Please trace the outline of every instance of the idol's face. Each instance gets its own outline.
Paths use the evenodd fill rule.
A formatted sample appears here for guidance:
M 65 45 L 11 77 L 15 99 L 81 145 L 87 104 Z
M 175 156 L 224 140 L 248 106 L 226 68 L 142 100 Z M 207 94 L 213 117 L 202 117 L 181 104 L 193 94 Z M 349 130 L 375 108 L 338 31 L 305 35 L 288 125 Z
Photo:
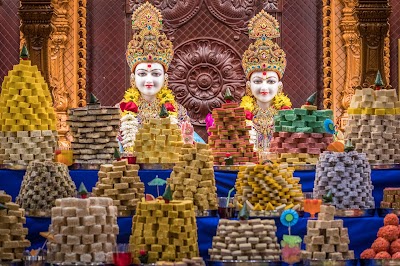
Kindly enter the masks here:
M 282 84 L 279 80 L 278 74 L 273 71 L 260 71 L 258 72 L 253 72 L 250 77 L 250 85 L 251 91 L 254 96 L 259 102 L 263 103 L 267 103 L 273 100 L 273 98 L 277 95 L 279 88 Z
M 155 96 L 161 89 L 164 83 L 165 78 L 165 74 L 163 66 L 159 63 L 141 63 L 136 66 L 135 71 L 135 82 L 136 86 L 142 95 L 149 97 Z

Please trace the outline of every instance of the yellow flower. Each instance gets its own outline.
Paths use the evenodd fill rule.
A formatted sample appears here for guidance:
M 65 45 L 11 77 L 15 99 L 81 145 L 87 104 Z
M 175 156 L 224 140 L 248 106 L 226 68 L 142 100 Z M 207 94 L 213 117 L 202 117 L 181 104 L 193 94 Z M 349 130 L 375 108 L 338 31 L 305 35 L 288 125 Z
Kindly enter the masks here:
M 125 92 L 124 99 L 125 101 L 137 103 L 138 99 L 139 99 L 140 93 L 137 88 L 130 88 Z
M 292 105 L 292 104 L 288 96 L 287 96 L 282 92 L 276 95 L 273 100 L 274 101 L 274 105 L 277 110 L 279 110 L 284 106 L 291 107 Z
M 243 98 L 242 96 L 242 100 L 240 106 L 244 108 L 244 109 L 248 111 L 253 112 L 254 108 L 254 103 L 255 105 L 253 97 L 248 96 L 244 96 Z

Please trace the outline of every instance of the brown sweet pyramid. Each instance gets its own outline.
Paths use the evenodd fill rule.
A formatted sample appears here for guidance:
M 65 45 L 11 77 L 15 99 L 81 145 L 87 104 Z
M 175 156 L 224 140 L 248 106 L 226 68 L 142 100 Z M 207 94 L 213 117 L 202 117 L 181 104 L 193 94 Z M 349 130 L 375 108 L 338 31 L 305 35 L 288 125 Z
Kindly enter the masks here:
M 265 165 L 242 166 L 239 171 L 235 186 L 237 192 L 235 196 L 241 206 L 247 201 L 251 203 L 254 207 L 255 215 L 260 216 L 269 214 L 269 211 L 280 210 L 293 208 L 298 209 L 303 198 L 303 196 L 299 182 L 301 179 L 293 177 L 294 167 L 288 167 L 288 163 L 275 164 L 270 163 Z
M 47 260 L 51 263 L 84 263 L 88 264 L 93 263 L 112 263 L 113 259 L 113 249 L 116 243 L 116 239 L 119 229 L 117 222 L 117 208 L 112 205 L 112 199 L 103 197 L 91 197 L 86 199 L 72 198 L 56 199 L 56 207 L 52 207 L 51 223 L 48 230 L 54 234 L 54 241 L 47 243 L 48 252 L 47 253 Z
M 113 199 L 113 205 L 118 207 L 118 216 L 131 216 L 136 208 L 137 204 L 144 195 L 144 185 L 141 181 L 139 175 L 138 176 L 139 165 L 133 164 L 128 164 L 126 160 L 122 160 L 120 161 L 115 161 L 111 164 L 101 165 L 98 174 L 98 180 L 95 187 L 92 189 L 93 195 L 101 197 L 108 197 Z
M 20 63 L 13 68 L 3 80 L 0 98 L 0 163 L 17 165 L 26 167 L 30 161 L 37 160 L 53 160 L 55 148 L 57 144 L 56 117 L 51 96 L 48 86 L 36 65 L 32 66 L 27 54 L 25 45 L 22 50 Z
M 199 256 L 198 246 L 197 227 L 193 203 L 192 201 L 170 201 L 167 203 L 163 200 L 156 200 L 152 201 L 139 202 L 132 224 L 132 234 L 130 238 L 130 249 L 133 255 L 133 259 L 134 263 L 139 263 L 139 252 L 143 250 L 147 251 L 148 257 L 148 263 L 153 263 L 160 260 L 167 261 L 181 261 L 186 258 L 191 258 Z
M 212 118 L 214 119 L 214 123 L 208 130 L 211 134 L 208 138 L 208 143 L 213 151 L 214 161 L 214 165 L 225 165 L 225 159 L 229 153 L 232 156 L 234 164 L 244 164 L 250 162 L 256 163 L 258 159 L 256 154 L 253 150 L 253 144 L 250 144 L 250 138 L 249 131 L 251 130 L 251 126 L 246 126 L 246 120 L 244 108 L 239 106 L 239 103 L 233 102 L 233 98 L 229 89 L 227 88 L 225 96 L 226 103 L 222 104 L 220 108 L 213 109 L 212 114 Z
M 308 260 L 314 259 L 317 260 L 324 260 L 328 259 L 337 260 L 341 260 L 354 259 L 354 251 L 349 249 L 349 244 L 350 242 L 348 234 L 348 229 L 343 227 L 343 220 L 334 220 L 335 206 L 321 205 L 320 212 L 318 215 L 318 220 L 308 220 L 307 227 L 307 234 L 304 238 L 304 242 L 306 245 L 306 250 L 302 252 L 303 259 Z
M 30 241 L 25 239 L 25 238 L 28 233 L 28 229 L 23 227 L 26 221 L 25 215 L 25 211 L 16 204 L 11 202 L 11 196 L 7 194 L 3 191 L 0 191 L 0 261 L 5 261 L 18 260 L 22 259 L 23 255 L 24 249 L 30 246 Z
M 392 213 L 393 214 L 387 214 L 384 219 L 384 226 L 379 229 L 377 235 L 377 239 L 372 243 L 371 248 L 364 250 L 360 255 L 360 259 L 400 259 L 400 250 L 399 227 L 399 219 L 397 215 Z
M 173 192 L 173 200 L 192 200 L 194 203 L 195 210 L 215 210 L 218 208 L 214 173 L 213 166 L 213 158 L 208 144 L 197 143 L 193 144 L 184 144 L 179 157 L 179 161 L 174 167 L 169 179 L 167 180 L 170 185 Z
M 276 235 L 277 228 L 273 219 L 267 219 L 263 220 L 259 219 L 245 220 L 234 220 L 220 219 L 217 230 L 216 236 L 213 237 L 212 248 L 208 250 L 211 260 L 241 260 L 245 261 L 254 260 L 266 260 L 279 261 L 281 252 Z
M 30 163 L 24 176 L 19 194 L 16 200 L 16 203 L 26 210 L 30 216 L 51 216 L 51 208 L 55 206 L 55 200 L 61 198 L 74 197 L 76 194 L 76 187 L 69 174 L 68 168 L 65 164 L 49 161 L 41 162 L 35 161 Z
M 138 130 L 135 141 L 135 149 L 137 161 L 139 163 L 174 163 L 178 161 L 180 150 L 183 145 L 181 131 L 178 125 L 171 123 L 171 117 L 161 117 L 159 118 L 151 118 L 148 123 L 143 123 L 143 127 Z
M 380 204 L 380 207 L 383 208 L 387 208 L 400 209 L 400 188 L 385 188 L 383 192 L 383 199 Z

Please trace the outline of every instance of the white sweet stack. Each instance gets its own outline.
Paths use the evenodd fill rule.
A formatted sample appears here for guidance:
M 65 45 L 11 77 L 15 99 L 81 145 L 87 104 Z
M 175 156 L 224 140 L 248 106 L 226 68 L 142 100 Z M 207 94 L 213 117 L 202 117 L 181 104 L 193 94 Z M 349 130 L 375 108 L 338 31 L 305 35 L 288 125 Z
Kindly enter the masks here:
M 323 260 L 329 259 L 336 260 L 341 260 L 354 259 L 354 251 L 349 249 L 349 244 L 350 242 L 348 234 L 348 229 L 343 227 L 343 220 L 334 220 L 335 208 L 334 206 L 321 205 L 320 213 L 318 215 L 318 220 L 308 220 L 307 227 L 307 234 L 304 238 L 304 242 L 306 245 L 306 251 L 301 252 L 303 259 L 312 260 L 310 259 Z
M 113 248 L 116 242 L 116 236 L 119 232 L 117 221 L 117 207 L 112 205 L 112 199 L 103 197 L 92 197 L 87 199 L 70 198 L 60 199 L 56 201 L 56 207 L 52 207 L 52 216 L 49 231 L 54 234 L 54 242 L 48 242 L 47 247 L 48 247 L 47 260 L 53 263 L 59 262 L 72 263 L 76 263 L 80 262 L 87 263 L 95 262 L 102 263 L 111 263 L 113 260 Z
M 374 90 L 371 88 L 364 88 L 355 91 L 355 94 L 352 99 L 348 110 L 349 116 L 349 120 L 345 132 L 345 138 L 350 139 L 355 146 L 356 151 L 366 153 L 370 163 L 378 163 L 385 164 L 400 163 L 400 103 L 397 96 L 396 90 L 392 89 L 384 90 Z
M 173 200 L 190 200 L 194 202 L 195 210 L 215 210 L 218 208 L 217 203 L 217 198 L 213 165 L 213 156 L 208 144 L 194 143 L 196 144 L 184 144 L 179 157 L 179 161 L 174 167 L 169 179 L 167 180 L 170 185 L 173 192 Z
M 217 230 L 217 235 L 213 237 L 212 246 L 209 250 L 210 260 L 242 260 L 246 261 L 251 260 L 269 260 L 280 261 L 280 247 L 277 241 L 276 233 L 277 229 L 274 220 L 267 220 L 256 219 L 240 221 L 234 220 L 220 219 Z
M 68 168 L 65 164 L 49 161 L 41 162 L 35 161 L 30 163 L 24 176 L 19 194 L 16 200 L 16 203 L 26 210 L 32 216 L 50 216 L 51 208 L 55 206 L 55 200 L 61 198 L 73 197 L 76 193 L 76 187 L 69 174 Z
M 109 164 L 101 165 L 98 174 L 99 179 L 92 191 L 94 195 L 99 196 L 113 198 L 113 205 L 118 207 L 118 216 L 131 216 L 136 208 L 137 204 L 144 195 L 144 185 L 141 181 L 139 175 L 138 176 L 139 165 L 128 164 L 126 160 L 119 161 L 114 161 L 113 164 Z

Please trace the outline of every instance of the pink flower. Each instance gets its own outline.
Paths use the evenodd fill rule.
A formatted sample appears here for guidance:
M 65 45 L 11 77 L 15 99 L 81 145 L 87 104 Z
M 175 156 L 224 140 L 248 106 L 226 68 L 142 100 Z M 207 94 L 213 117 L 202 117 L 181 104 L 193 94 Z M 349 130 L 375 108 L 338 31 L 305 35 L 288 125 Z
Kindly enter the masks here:
M 252 112 L 251 112 L 247 110 L 245 110 L 245 115 L 247 120 L 252 120 L 253 119 L 253 115 Z
M 168 102 L 164 104 L 167 110 L 171 112 L 175 112 L 175 108 L 174 105 Z
M 140 256 L 144 256 L 147 255 L 147 251 L 145 250 L 140 250 L 139 252 Z
M 291 107 L 287 106 L 283 106 L 282 105 L 281 110 L 286 110 L 293 109 Z
M 206 128 L 208 132 L 208 129 L 214 125 L 214 120 L 211 113 L 208 113 L 205 119 L 206 127 Z M 210 136 L 210 133 L 209 134 Z
M 133 102 L 121 102 L 120 104 L 120 108 L 122 112 L 125 111 L 130 111 L 136 113 L 138 112 L 138 106 Z

